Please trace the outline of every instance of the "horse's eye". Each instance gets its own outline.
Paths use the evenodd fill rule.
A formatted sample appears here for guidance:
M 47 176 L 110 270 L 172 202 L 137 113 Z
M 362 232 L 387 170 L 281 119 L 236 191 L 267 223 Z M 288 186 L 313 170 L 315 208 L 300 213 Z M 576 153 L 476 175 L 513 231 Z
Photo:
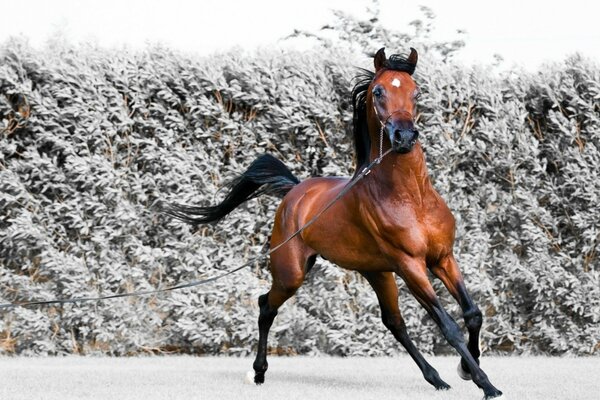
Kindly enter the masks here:
M 373 94 L 376 98 L 380 98 L 383 94 L 383 90 L 380 86 L 376 86 L 373 90 L 372 92 Z

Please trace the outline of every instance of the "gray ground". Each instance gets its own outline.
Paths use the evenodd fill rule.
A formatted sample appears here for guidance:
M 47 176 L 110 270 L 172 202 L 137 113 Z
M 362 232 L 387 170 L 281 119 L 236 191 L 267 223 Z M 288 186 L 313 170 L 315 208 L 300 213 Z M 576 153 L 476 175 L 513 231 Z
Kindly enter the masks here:
M 324 399 L 375 399 L 379 400 L 390 399 L 482 399 L 482 392 L 471 382 L 462 381 L 455 373 L 458 357 L 427 357 L 453 389 L 438 393 L 423 380 L 416 366 L 409 357 L 384 358 L 270 357 L 266 383 L 259 387 L 243 384 L 245 373 L 251 369 L 252 359 L 245 358 L 189 357 L 173 356 L 168 357 L 116 358 L 73 357 L 59 358 L 14 358 L 0 357 L 0 400 L 25 399 L 108 399 L 112 400 L 135 399 L 151 400 L 158 399 L 284 399 Z M 559 399 L 600 400 L 600 358 L 484 357 L 481 363 L 493 383 L 506 393 L 504 398 L 512 400 L 541 399 Z

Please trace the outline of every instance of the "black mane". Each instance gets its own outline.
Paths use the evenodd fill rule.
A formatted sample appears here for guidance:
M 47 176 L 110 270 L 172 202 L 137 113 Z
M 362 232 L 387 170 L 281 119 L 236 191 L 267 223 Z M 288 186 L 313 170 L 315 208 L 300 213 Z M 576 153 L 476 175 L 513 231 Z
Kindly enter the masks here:
M 367 91 L 375 76 L 374 72 L 361 68 L 359 74 L 355 77 L 356 83 L 352 91 L 353 117 L 353 131 L 356 160 L 356 167 L 354 175 L 360 172 L 364 166 L 368 163 L 371 143 L 367 123 L 367 109 L 366 105 L 367 95 Z
M 367 95 L 367 91 L 375 76 L 374 72 L 361 68 L 360 67 L 358 75 L 354 79 L 356 83 L 352 90 L 353 118 L 353 131 L 356 159 L 356 167 L 354 175 L 360 172 L 368 163 L 371 145 L 367 122 L 367 109 L 366 105 Z M 414 73 L 416 65 L 407 61 L 406 57 L 398 54 L 392 54 L 385 62 L 383 69 L 403 72 L 407 72 L 410 76 Z

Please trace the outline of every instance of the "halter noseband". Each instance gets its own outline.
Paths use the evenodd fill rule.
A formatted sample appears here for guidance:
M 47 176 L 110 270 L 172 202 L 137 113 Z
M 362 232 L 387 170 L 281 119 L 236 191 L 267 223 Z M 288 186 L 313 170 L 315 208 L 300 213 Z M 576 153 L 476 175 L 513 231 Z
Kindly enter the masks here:
M 396 113 L 404 113 L 410 116 L 410 119 L 413 120 L 412 114 L 406 111 L 398 109 L 393 111 L 382 121 L 379 113 L 374 101 L 372 100 L 373 107 L 377 118 L 381 125 L 380 131 L 379 150 L 379 160 L 381 160 L 383 151 L 382 149 L 383 145 L 383 134 L 386 129 L 385 126 L 390 118 Z

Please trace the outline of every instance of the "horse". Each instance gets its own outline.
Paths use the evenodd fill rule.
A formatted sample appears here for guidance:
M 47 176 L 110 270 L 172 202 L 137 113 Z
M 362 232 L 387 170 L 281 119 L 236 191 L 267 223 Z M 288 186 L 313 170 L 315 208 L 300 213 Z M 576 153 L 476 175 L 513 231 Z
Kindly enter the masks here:
M 436 323 L 447 341 L 461 357 L 457 370 L 461 378 L 473 381 L 484 393 L 485 399 L 499 398 L 503 393 L 493 386 L 480 366 L 479 337 L 483 315 L 467 291 L 461 271 L 453 254 L 455 235 L 455 219 L 445 202 L 432 186 L 415 122 L 415 112 L 419 89 L 413 78 L 418 59 L 417 51 L 412 48 L 408 56 L 395 54 L 387 58 L 383 47 L 374 56 L 375 72 L 362 70 L 352 91 L 354 148 L 356 153 L 356 169 L 353 177 L 384 152 L 390 153 L 317 219 L 282 247 L 270 254 L 270 268 L 272 283 L 269 291 L 258 298 L 259 314 L 258 323 L 259 335 L 257 355 L 253 364 L 255 384 L 264 384 L 267 367 L 267 339 L 269 331 L 281 305 L 296 293 L 319 255 L 343 268 L 359 272 L 375 291 L 380 307 L 383 324 L 401 344 L 419 367 L 425 380 L 440 391 L 450 388 L 418 350 L 410 338 L 398 304 L 398 289 L 394 275 L 401 277 L 412 294 Z M 217 222 L 245 201 L 263 194 L 279 196 L 282 200 L 276 212 L 270 243 L 272 250 L 295 233 L 339 195 L 351 179 L 339 177 L 313 177 L 300 182 L 281 161 L 266 153 L 256 159 L 245 172 L 233 181 L 223 201 L 216 205 L 206 207 L 172 204 L 169 210 L 170 215 L 193 225 Z M 459 326 L 443 307 L 428 277 L 428 271 L 441 280 L 460 306 L 469 336 L 466 344 Z

